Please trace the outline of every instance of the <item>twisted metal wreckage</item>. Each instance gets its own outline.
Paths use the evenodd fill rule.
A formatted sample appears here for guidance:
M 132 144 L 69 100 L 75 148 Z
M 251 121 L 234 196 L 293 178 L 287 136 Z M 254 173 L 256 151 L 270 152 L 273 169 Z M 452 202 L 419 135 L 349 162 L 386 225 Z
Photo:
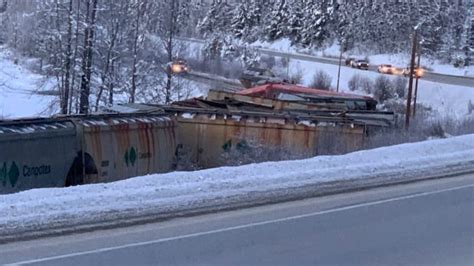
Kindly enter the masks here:
M 210 91 L 206 98 L 198 98 L 177 102 L 170 105 L 134 104 L 119 105 L 106 109 L 103 113 L 94 115 L 0 121 L 0 193 L 10 193 L 38 187 L 60 187 L 80 184 L 115 181 L 135 176 L 172 171 L 178 168 L 184 160 L 198 168 L 216 167 L 226 164 L 225 157 L 231 153 L 244 157 L 256 147 L 260 147 L 291 153 L 292 158 L 305 158 L 322 154 L 346 153 L 362 148 L 364 141 L 372 129 L 393 126 L 395 118 L 392 112 L 375 111 L 377 102 L 371 97 L 312 89 L 283 83 L 270 83 L 237 92 Z

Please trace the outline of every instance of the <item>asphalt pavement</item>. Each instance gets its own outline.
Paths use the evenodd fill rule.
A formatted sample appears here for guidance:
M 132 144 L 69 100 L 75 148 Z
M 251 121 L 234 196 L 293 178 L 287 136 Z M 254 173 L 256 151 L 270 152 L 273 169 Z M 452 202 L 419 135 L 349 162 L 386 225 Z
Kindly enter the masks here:
M 0 264 L 35 265 L 474 265 L 474 175 L 467 175 L 459 177 L 442 179 L 336 195 L 286 203 L 180 219 L 151 224 L 0 245 Z
M 230 91 L 236 91 L 242 88 L 242 84 L 237 80 L 228 79 L 223 77 L 220 77 L 212 76 L 208 74 L 199 72 L 191 71 L 181 76 L 183 77 L 183 78 L 201 83 L 207 84 L 211 86 L 213 88 L 226 89 Z

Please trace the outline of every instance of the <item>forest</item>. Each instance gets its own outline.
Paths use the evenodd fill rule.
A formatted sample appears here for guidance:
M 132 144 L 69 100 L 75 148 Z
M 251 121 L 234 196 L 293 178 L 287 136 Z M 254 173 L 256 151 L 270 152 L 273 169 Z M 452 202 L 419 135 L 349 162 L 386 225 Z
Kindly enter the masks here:
M 234 43 L 250 44 L 256 41 L 273 42 L 282 39 L 290 39 L 292 46 L 316 50 L 338 42 L 344 51 L 355 50 L 376 53 L 396 53 L 408 51 L 414 28 L 418 27 L 421 34 L 423 54 L 451 63 L 456 62 L 461 65 L 469 65 L 472 52 L 471 33 L 472 28 L 470 8 L 453 1 L 410 1 L 388 0 L 354 1 L 314 0 L 250 0 L 228 1 L 221 0 L 205 1 L 161 0 L 0 0 L 0 42 L 22 56 L 39 59 L 38 71 L 55 79 L 59 93 L 60 111 L 65 114 L 90 112 L 117 101 L 133 103 L 144 100 L 155 103 L 167 103 L 185 96 L 180 91 L 184 85 L 166 69 L 166 64 L 179 56 L 191 54 L 187 43 L 181 38 L 193 38 L 206 40 L 206 44 L 201 51 L 203 64 L 211 65 L 224 60 L 235 61 L 238 56 L 243 66 L 258 63 L 259 55 L 251 49 L 236 52 Z

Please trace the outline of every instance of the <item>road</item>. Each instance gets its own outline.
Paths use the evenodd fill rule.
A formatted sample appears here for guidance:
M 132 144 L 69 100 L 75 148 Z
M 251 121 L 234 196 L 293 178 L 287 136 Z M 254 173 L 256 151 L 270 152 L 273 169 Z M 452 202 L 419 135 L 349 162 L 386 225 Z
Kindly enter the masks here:
M 422 79 L 425 80 L 438 83 L 445 84 L 463 86 L 474 88 L 474 77 L 468 77 L 449 75 L 437 73 L 430 72 L 426 72 Z M 266 55 L 280 57 L 288 57 L 292 59 L 321 63 L 325 64 L 338 65 L 339 63 L 338 59 L 327 58 L 301 54 L 287 53 L 265 49 L 258 49 L 261 53 Z M 377 72 L 377 66 L 371 65 L 369 71 L 373 72 Z M 343 65 L 344 68 L 348 66 Z M 359 71 L 365 71 L 364 69 Z
M 230 265 L 468 265 L 474 265 L 474 174 L 459 177 L 422 182 L 330 196 L 195 217 L 176 219 L 159 223 L 15 243 L 0 245 L 0 264 L 14 263 L 26 265 Z
M 182 76 L 183 78 L 201 83 L 203 83 L 209 85 L 214 89 L 226 89 L 230 91 L 236 91 L 242 88 L 242 87 L 241 83 L 237 80 L 229 79 L 222 77 L 220 77 L 199 72 L 192 71 Z
M 261 48 L 257 48 L 260 53 L 265 55 L 278 57 L 282 57 L 305 61 L 320 63 L 325 64 L 338 65 L 339 63 L 338 59 L 331 58 L 325 57 L 321 57 L 303 54 L 297 53 L 290 53 Z M 423 79 L 429 81 L 443 84 L 463 86 L 470 87 L 474 89 L 474 77 L 468 77 L 449 75 L 437 73 L 429 72 L 425 72 Z M 196 39 L 188 38 L 180 38 L 183 40 L 191 42 L 205 43 L 204 41 Z M 369 70 L 373 72 L 377 72 L 377 66 L 371 66 Z

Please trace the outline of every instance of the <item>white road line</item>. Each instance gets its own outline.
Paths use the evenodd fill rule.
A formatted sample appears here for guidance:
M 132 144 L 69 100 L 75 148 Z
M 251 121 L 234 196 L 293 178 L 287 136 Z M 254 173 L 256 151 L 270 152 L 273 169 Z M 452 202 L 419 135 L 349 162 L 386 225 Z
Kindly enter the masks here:
M 473 188 L 474 184 L 461 186 L 446 189 L 419 193 L 387 199 L 357 204 L 328 210 L 310 213 L 294 216 L 259 222 L 236 226 L 201 232 L 166 238 L 117 246 L 105 248 L 62 255 L 43 258 L 18 262 L 10 264 L 5 264 L 5 266 L 24 265 L 45 262 L 74 257 L 85 255 L 96 254 L 111 251 L 129 248 L 161 243 L 214 234 L 232 231 L 265 225 L 289 221 L 328 214 L 364 207 L 373 206 L 392 202 L 399 201 L 448 192 L 469 188 Z

